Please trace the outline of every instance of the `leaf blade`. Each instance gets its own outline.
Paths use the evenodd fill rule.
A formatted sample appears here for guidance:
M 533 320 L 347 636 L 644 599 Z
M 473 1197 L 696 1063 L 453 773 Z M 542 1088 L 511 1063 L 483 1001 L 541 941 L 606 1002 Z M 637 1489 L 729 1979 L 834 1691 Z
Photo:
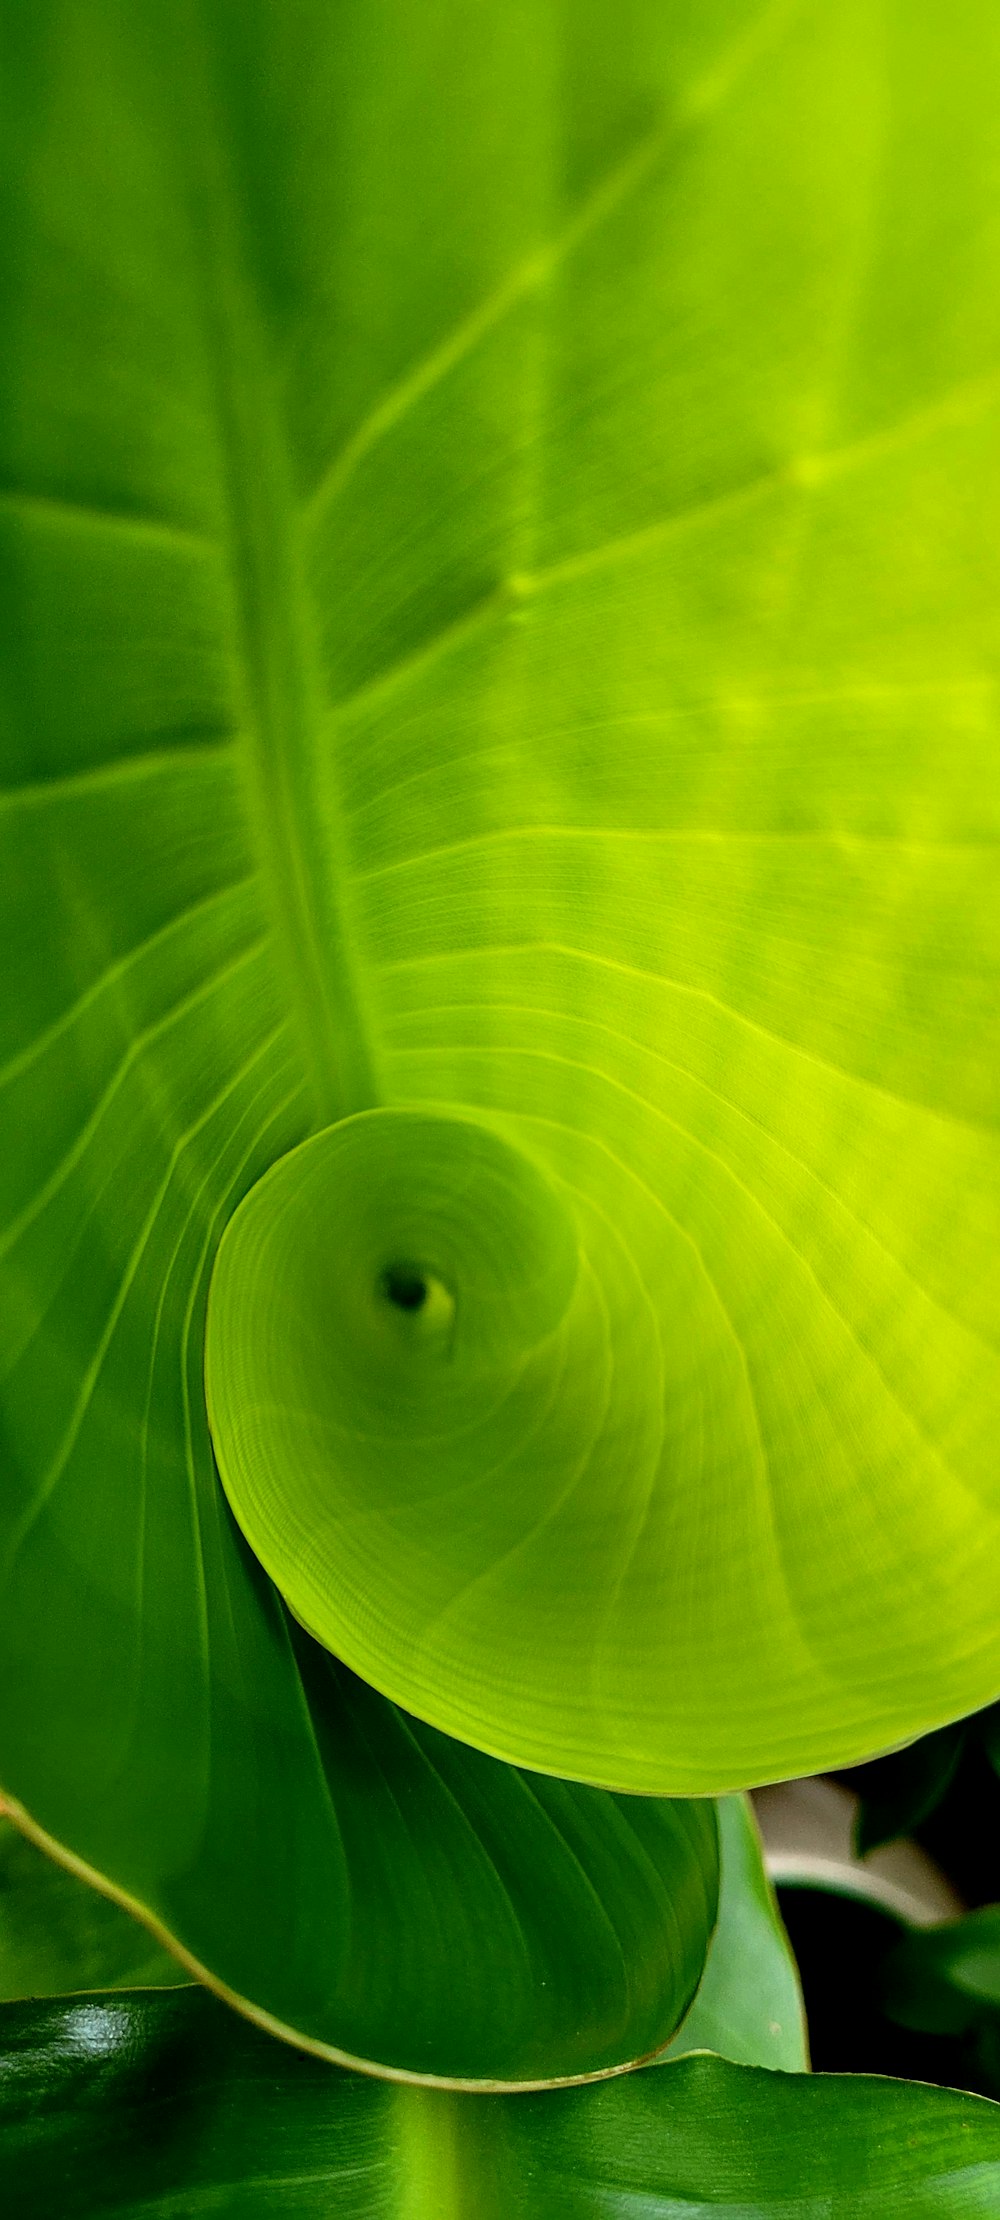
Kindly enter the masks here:
M 76 14 L 9 7 L 2 540 L 11 638 L 2 729 L 8 1107 L 5 1418 L 11 1462 L 0 1684 L 2 1777 L 42 1829 L 236 1968 L 260 1900 L 294 1893 L 287 1795 L 320 1927 L 344 1875 L 312 1707 L 282 1611 L 231 1530 L 212 1464 L 199 1374 L 202 1315 L 213 1250 L 244 1191 L 310 1130 L 338 1023 L 359 982 L 345 1025 L 395 1102 L 459 1105 L 510 1130 L 578 1194 L 592 1249 L 585 1380 L 608 1388 L 598 1457 L 573 1513 L 524 1484 L 519 1527 L 487 1480 L 456 1543 L 445 1493 L 431 1549 L 453 1590 L 432 1630 L 416 1592 L 413 1527 L 391 1567 L 380 1543 L 360 1578 L 350 1653 L 377 1685 L 495 1753 L 633 1788 L 703 1790 L 856 1756 L 996 1693 L 988 1208 L 995 1193 L 987 986 L 993 968 L 991 471 L 995 470 L 995 216 L 977 151 L 992 128 L 997 33 L 989 10 L 962 0 L 962 38 L 922 15 L 829 17 L 718 4 L 681 26 L 646 4 L 584 13 L 568 47 L 546 9 L 506 10 L 475 43 L 461 12 L 240 9 L 217 0 L 176 39 L 175 11 L 91 0 Z M 253 307 L 253 353 L 226 428 L 204 315 L 207 224 L 239 355 Z M 190 35 L 209 47 L 225 149 L 207 145 L 186 77 Z M 404 1604 L 391 1640 L 369 1642 L 370 1606 L 395 1577 Z M 226 1892 L 234 1835 L 259 1854 L 264 1881 Z M 597 1262 L 622 1297 L 620 1334 L 601 1341 Z M 823 1470 L 824 1543 L 815 1550 L 801 1473 Z M 334 1009 L 314 945 L 339 930 Z M 479 104 L 442 99 L 446 54 Z M 311 1943 L 285 1955 L 308 1990 Z M 651 1470 L 663 1402 L 671 1454 Z M 967 1610 L 954 1650 L 956 1566 Z
M 219 2211 L 312 2216 L 331 2207 L 362 2220 L 420 2209 L 533 2220 L 631 2215 L 639 2204 L 653 2215 L 775 2220 L 792 2205 L 805 2220 L 891 2220 L 904 2207 L 914 2220 L 990 2220 L 1000 2182 L 1000 2111 L 985 2099 L 868 2077 L 782 2075 L 702 2056 L 586 2090 L 472 2100 L 365 2080 L 281 2051 L 195 1990 L 155 1999 L 123 1996 L 64 2006 L 3 2008 L 4 2047 L 19 2069 L 6 2078 L 0 2105 L 0 2143 L 7 2182 L 32 2209 L 84 2220 L 108 2208 L 139 2211 L 155 2196 L 169 2213 L 196 2199 Z

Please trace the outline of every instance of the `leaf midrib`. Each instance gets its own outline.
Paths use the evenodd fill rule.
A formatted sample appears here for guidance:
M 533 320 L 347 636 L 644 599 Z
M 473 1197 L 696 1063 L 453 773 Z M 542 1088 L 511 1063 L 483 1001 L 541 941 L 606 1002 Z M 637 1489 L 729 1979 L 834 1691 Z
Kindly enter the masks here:
M 211 54 L 192 29 L 192 68 L 184 93 L 204 106 L 202 128 L 183 127 L 182 145 L 204 150 L 192 197 L 192 248 L 199 257 L 208 368 L 218 426 L 233 601 L 234 656 L 242 699 L 240 723 L 248 814 L 318 1127 L 379 1103 L 375 1046 L 347 904 L 346 842 L 315 609 L 309 588 L 303 527 L 277 381 L 255 292 L 222 102 L 214 94 Z

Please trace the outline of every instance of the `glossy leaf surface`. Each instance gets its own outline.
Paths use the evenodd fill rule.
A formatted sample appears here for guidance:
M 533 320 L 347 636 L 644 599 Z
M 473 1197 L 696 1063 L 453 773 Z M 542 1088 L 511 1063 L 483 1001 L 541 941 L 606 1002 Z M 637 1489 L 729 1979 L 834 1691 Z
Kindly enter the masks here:
M 995 1379 L 995 736 L 998 227 L 992 163 L 1000 30 L 986 1 L 870 7 L 530 0 L 479 14 L 399 0 L 149 0 L 5 0 L 0 390 L 2 1077 L 4 1487 L 0 1575 L 0 1780 L 39 1826 L 163 1922 L 216 1977 L 305 2034 L 389 2064 L 492 2072 L 516 2024 L 537 2064 L 540 1957 L 503 1944 L 493 2033 L 478 2019 L 494 1966 L 464 1958 L 447 1923 L 495 1938 L 509 1915 L 476 1819 L 477 1767 L 437 1798 L 421 1740 L 298 1636 L 221 1500 L 206 1427 L 201 1351 L 212 1258 L 238 1206 L 265 1214 L 277 1161 L 350 1115 L 394 1140 L 398 1205 L 309 1330 L 364 1312 L 399 1267 L 439 1284 L 480 1354 L 452 1401 L 407 1400 L 406 1347 L 385 1358 L 383 1407 L 408 1430 L 375 1457 L 348 1341 L 337 1408 L 317 1410 L 314 1344 L 292 1353 L 296 1437 L 334 1430 L 338 1582 L 321 1633 L 385 1695 L 498 1756 L 625 1789 L 698 1792 L 851 1759 L 993 1697 L 1000 1686 Z M 605 2056 L 676 2005 L 704 1941 L 705 1886 L 678 1880 L 668 1859 L 592 1916 L 633 1937 L 585 2039 Z M 441 1183 L 411 1151 L 417 1113 L 481 1131 L 509 1169 L 468 1178 L 455 1250 L 441 1256 Z M 511 1200 L 540 1180 L 552 1196 L 549 1310 L 514 1271 L 496 1333 L 479 1269 L 508 1251 Z M 695 1913 L 636 2015 L 624 2004 L 663 1896 Z M 587 1912 L 544 2054 L 568 2071 Z M 411 1834 L 395 1765 L 435 1807 Z M 221 1370 L 253 1361 L 246 1319 L 223 1346 Z M 524 1918 L 548 1932 L 550 1894 L 529 1878 Z M 308 1562 L 291 1509 L 283 1579 Z M 470 1301 L 446 1277 L 474 1253 Z
M 1000 2198 L 1000 2107 L 973 2096 L 873 2078 L 772 2074 L 702 2056 L 586 2089 L 515 2097 L 475 2097 L 399 2087 L 347 2074 L 277 2047 L 196 1990 L 151 1997 L 88 1999 L 69 2006 L 3 2008 L 0 2039 L 11 2067 L 0 2088 L 0 2181 L 12 2208 L 45 2220 L 88 2220 L 150 2212 L 185 2220 L 193 2212 L 302 2220 L 523 2220 L 690 2220 L 903 2220 L 994 2220 Z
M 748 1798 L 734 1796 L 720 1800 L 717 1806 L 721 1857 L 719 1915 L 702 1980 L 689 2014 L 664 2055 L 670 2060 L 696 2050 L 709 2050 L 737 2063 L 795 2072 L 808 2070 L 806 2019 L 797 1966 L 763 1862 L 760 1840 Z

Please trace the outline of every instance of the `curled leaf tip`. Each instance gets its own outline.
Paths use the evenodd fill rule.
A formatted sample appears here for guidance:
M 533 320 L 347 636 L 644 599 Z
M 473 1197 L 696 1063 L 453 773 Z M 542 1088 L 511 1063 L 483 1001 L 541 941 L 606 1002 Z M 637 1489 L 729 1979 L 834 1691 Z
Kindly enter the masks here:
M 251 1545 L 295 1612 L 329 1647 L 353 1660 L 352 1625 L 365 1610 L 362 1564 L 379 1541 L 404 1548 L 413 1505 L 425 1499 L 434 1524 L 443 1492 L 467 1486 L 530 1433 L 552 1364 L 579 1270 L 573 1218 L 541 1168 L 485 1122 L 417 1110 L 381 1110 L 359 1114 L 323 1131 L 276 1163 L 241 1203 L 221 1244 L 210 1293 L 206 1355 L 208 1403 L 218 1465 L 232 1508 Z

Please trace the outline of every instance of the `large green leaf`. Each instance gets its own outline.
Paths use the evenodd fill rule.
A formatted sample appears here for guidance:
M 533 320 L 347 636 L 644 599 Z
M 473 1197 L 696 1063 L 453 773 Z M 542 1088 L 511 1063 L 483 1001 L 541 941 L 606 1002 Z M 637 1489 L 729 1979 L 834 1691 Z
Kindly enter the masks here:
M 197 1990 L 2 2008 L 0 2038 L 9 2068 L 0 2085 L 0 2184 L 11 2210 L 42 2220 L 95 2220 L 106 2214 L 188 2220 L 195 2214 L 279 2215 L 286 2220 L 531 2220 L 724 2220 L 994 2220 L 1000 2201 L 1000 2106 L 954 2092 L 866 2077 L 783 2075 L 701 2056 L 583 2090 L 505 2097 L 475 2097 L 406 2088 L 347 2074 L 278 2048 Z
M 0 561 L 7 642 L 2 687 L 4 1529 L 0 1555 L 0 1777 L 36 1826 L 158 1920 L 220 1981 L 310 2037 L 406 2068 L 524 2076 L 629 2054 L 678 2010 L 700 1963 L 712 1886 L 711 1821 L 565 1797 L 542 1884 L 530 1785 L 431 1740 L 436 1726 L 504 1758 L 624 1789 L 698 1792 L 862 1755 L 987 1700 L 1000 1688 L 995 1437 L 994 876 L 998 249 L 993 144 L 1000 26 L 985 0 L 788 5 L 531 0 L 472 12 L 454 0 L 147 0 L 4 0 Z M 202 1386 L 202 1330 L 214 1254 L 228 1221 L 212 1370 L 225 1475 L 267 1570 L 238 1537 L 212 1467 Z M 349 1666 L 432 1724 L 416 1731 L 290 1626 L 267 1573 Z M 606 1918 L 606 1982 L 575 2048 L 585 1937 Z M 511 1911 L 493 1840 L 519 1861 Z M 265 1397 L 289 1405 L 277 1457 Z M 668 1897 L 677 1930 L 649 1949 Z

